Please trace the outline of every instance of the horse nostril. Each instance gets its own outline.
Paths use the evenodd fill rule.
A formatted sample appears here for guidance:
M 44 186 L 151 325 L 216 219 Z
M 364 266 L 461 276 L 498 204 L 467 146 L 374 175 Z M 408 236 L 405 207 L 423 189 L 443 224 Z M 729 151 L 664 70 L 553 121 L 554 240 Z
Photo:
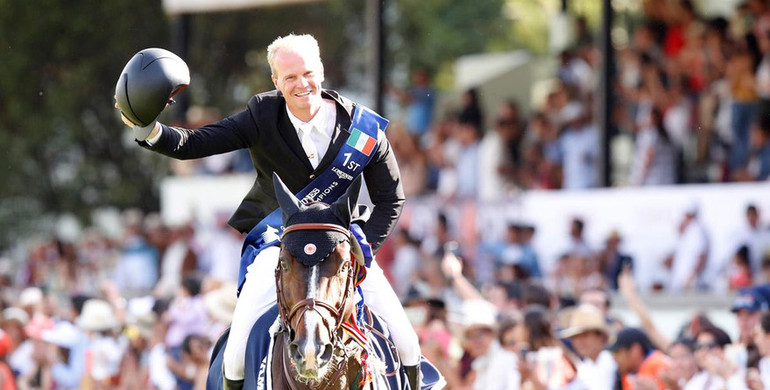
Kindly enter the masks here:
M 332 345 L 327 343 L 328 344 L 325 344 L 323 349 L 320 355 L 319 356 L 319 362 L 324 363 L 329 361 L 332 357 L 333 350 Z
M 290 356 L 292 360 L 296 362 L 300 362 L 304 360 L 304 358 L 301 350 L 296 343 L 291 343 L 290 346 Z

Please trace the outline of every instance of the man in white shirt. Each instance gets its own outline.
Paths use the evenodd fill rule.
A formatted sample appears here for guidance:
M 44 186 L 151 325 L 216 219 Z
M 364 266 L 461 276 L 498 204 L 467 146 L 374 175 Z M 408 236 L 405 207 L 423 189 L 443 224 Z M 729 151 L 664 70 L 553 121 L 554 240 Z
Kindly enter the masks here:
M 677 245 L 671 261 L 671 280 L 669 288 L 670 292 L 678 292 L 692 290 L 697 286 L 698 276 L 706 269 L 709 247 L 709 242 L 707 234 L 704 228 L 698 219 L 698 205 L 692 202 L 685 210 L 685 215 L 678 228 L 679 235 Z
M 609 338 L 609 328 L 604 320 L 605 316 L 598 308 L 589 304 L 582 304 L 574 309 L 569 318 L 569 326 L 560 333 L 560 337 L 569 339 L 581 359 L 577 366 L 577 378 L 587 390 L 605 390 L 614 388 L 617 365 L 611 353 L 604 349 Z
M 472 389 L 477 390 L 519 390 L 521 385 L 521 377 L 518 367 L 518 358 L 516 354 L 503 348 L 496 339 L 496 309 L 490 302 L 480 299 L 474 299 L 463 302 L 463 333 L 466 351 L 473 357 L 471 378 L 473 378 Z

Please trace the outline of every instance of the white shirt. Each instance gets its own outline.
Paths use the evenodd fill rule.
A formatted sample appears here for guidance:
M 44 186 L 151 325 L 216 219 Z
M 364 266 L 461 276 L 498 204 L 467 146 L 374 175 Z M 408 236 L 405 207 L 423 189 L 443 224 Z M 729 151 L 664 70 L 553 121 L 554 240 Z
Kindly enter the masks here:
M 169 369 L 167 365 L 167 356 L 163 344 L 158 344 L 151 349 L 148 357 L 149 379 L 151 384 L 160 390 L 172 390 L 176 388 L 176 380 L 173 374 Z
M 38 367 L 32 357 L 33 349 L 33 342 L 29 339 L 22 342 L 10 355 L 8 362 L 12 370 L 19 372 L 23 376 L 31 373 Z
M 679 292 L 684 290 L 689 279 L 695 271 L 698 261 L 699 255 L 707 254 L 709 244 L 707 234 L 697 218 L 687 225 L 679 238 L 678 244 L 674 254 L 672 267 L 670 292 Z
M 599 144 L 598 133 L 596 129 L 593 125 L 581 125 L 580 128 L 569 127 L 562 135 L 559 140 L 563 156 L 563 183 L 562 187 L 569 190 L 576 189 L 583 189 L 595 187 L 598 182 L 598 173 L 596 168 L 598 160 L 598 150 Z
M 758 367 L 760 374 L 761 382 L 765 388 L 770 388 L 770 357 L 763 357 L 759 362 Z
M 705 371 L 700 371 L 689 380 L 684 387 L 683 390 L 747 390 L 748 388 L 740 374 L 733 375 L 725 382 L 722 377 L 714 376 Z
M 102 381 L 110 378 L 118 374 L 120 370 L 120 365 L 124 354 L 128 345 L 127 340 L 123 339 L 119 340 L 111 337 L 107 337 L 97 336 L 91 343 L 89 347 L 91 354 L 92 361 L 91 372 L 91 376 L 98 381 Z
M 298 118 L 289 110 L 288 105 L 286 108 L 289 119 L 294 126 L 301 142 L 304 131 L 309 131 L 318 156 L 317 162 L 320 162 L 328 149 L 336 123 L 336 106 L 335 101 L 324 99 L 321 107 L 314 117 L 308 122 L 304 122 Z
M 736 235 L 736 244 L 731 255 L 735 253 L 742 245 L 746 245 L 749 249 L 750 262 L 753 272 L 757 275 L 760 273 L 763 254 L 770 248 L 770 231 L 767 230 L 761 227 L 757 228 L 751 227 L 747 221 Z
M 497 341 L 493 341 L 488 352 L 483 356 L 477 358 L 472 362 L 472 367 L 476 374 L 476 378 L 473 385 L 474 390 L 516 390 L 520 389 L 521 378 L 518 366 L 518 359 L 515 353 L 503 349 Z
M 635 143 L 635 149 L 629 181 L 630 185 L 659 185 L 674 184 L 675 180 L 676 165 L 675 158 L 675 151 L 672 146 L 661 138 L 654 127 L 646 126 L 639 130 Z M 648 158 L 648 153 L 651 149 L 654 155 L 649 167 L 645 168 Z
M 614 388 L 615 378 L 615 374 L 617 369 L 617 365 L 610 351 L 604 350 L 599 355 L 595 362 L 589 358 L 583 359 L 577 366 L 577 377 L 585 388 L 589 390 L 610 390 Z
M 478 194 L 479 200 L 486 201 L 496 201 L 505 198 L 508 183 L 506 177 L 500 173 L 499 168 L 507 163 L 507 152 L 505 144 L 497 131 L 488 131 L 479 144 L 478 159 Z

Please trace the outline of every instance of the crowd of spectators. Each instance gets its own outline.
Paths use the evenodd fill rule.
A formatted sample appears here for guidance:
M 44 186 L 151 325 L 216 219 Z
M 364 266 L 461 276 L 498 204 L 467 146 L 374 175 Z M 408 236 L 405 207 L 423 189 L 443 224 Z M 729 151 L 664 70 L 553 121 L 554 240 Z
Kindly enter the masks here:
M 716 388 L 729 381 L 731 388 L 763 388 L 756 376 L 762 373 L 770 387 L 765 332 L 770 332 L 770 287 L 765 284 L 770 255 L 750 255 L 770 246 L 770 237 L 754 205 L 746 207 L 746 234 L 736 241 L 735 257 L 718 275 L 727 280 L 736 297 L 732 307 L 736 320 L 731 328 L 720 329 L 703 313 L 684 324 L 667 324 L 667 329 L 657 329 L 633 278 L 634 259 L 623 253 L 620 235 L 611 233 L 604 248 L 590 248 L 583 236 L 584 222 L 575 218 L 570 224 L 570 233 L 561 244 L 569 248 L 553 270 L 546 268 L 531 242 L 537 227 L 524 223 L 511 223 L 503 240 L 484 250 L 491 255 L 494 279 L 484 283 L 474 276 L 478 260 L 465 257 L 446 218 L 438 214 L 436 231 L 419 241 L 399 228 L 378 252 L 378 260 L 390 279 L 420 337 L 423 353 L 440 368 L 452 389 L 584 388 L 603 389 L 619 381 L 639 381 L 638 388 L 645 388 L 645 376 L 678 389 L 713 378 Z M 148 389 L 203 389 L 211 348 L 228 325 L 234 306 L 241 236 L 226 225 L 224 214 L 213 227 L 191 223 L 167 227 L 157 216 L 128 211 L 123 214 L 122 236 L 113 237 L 100 230 L 87 230 L 78 241 L 44 240 L 32 244 L 24 259 L 4 268 L 0 321 L 0 378 L 12 378 L 18 389 Z M 686 232 L 698 219 L 688 210 L 682 220 L 682 235 L 692 234 L 687 249 L 672 254 L 671 274 L 683 275 L 662 288 L 673 292 L 696 291 L 709 274 L 699 268 L 701 231 Z M 612 307 L 618 299 L 636 314 L 636 318 L 615 318 Z M 671 339 L 669 335 L 678 328 L 681 338 Z M 725 341 L 725 335 L 734 335 L 735 342 Z M 640 367 L 654 366 L 653 374 Z M 753 265 L 758 263 L 761 271 L 753 273 Z M 641 328 L 628 327 L 628 323 L 641 324 Z

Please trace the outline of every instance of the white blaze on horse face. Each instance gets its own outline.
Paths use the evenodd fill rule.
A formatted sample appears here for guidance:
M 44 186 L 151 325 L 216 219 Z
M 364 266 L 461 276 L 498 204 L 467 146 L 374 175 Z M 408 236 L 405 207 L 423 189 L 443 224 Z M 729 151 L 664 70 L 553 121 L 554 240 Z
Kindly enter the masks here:
M 303 355 L 305 358 L 305 368 L 318 370 L 316 357 L 319 349 L 318 346 L 321 340 L 315 340 L 318 334 L 318 330 L 322 323 L 320 314 L 314 310 L 308 310 L 304 312 L 306 332 L 304 345 L 299 346 L 303 351 Z M 312 299 L 316 299 L 319 281 L 319 265 L 313 265 L 310 270 L 310 275 L 308 279 L 307 294 L 306 298 Z

